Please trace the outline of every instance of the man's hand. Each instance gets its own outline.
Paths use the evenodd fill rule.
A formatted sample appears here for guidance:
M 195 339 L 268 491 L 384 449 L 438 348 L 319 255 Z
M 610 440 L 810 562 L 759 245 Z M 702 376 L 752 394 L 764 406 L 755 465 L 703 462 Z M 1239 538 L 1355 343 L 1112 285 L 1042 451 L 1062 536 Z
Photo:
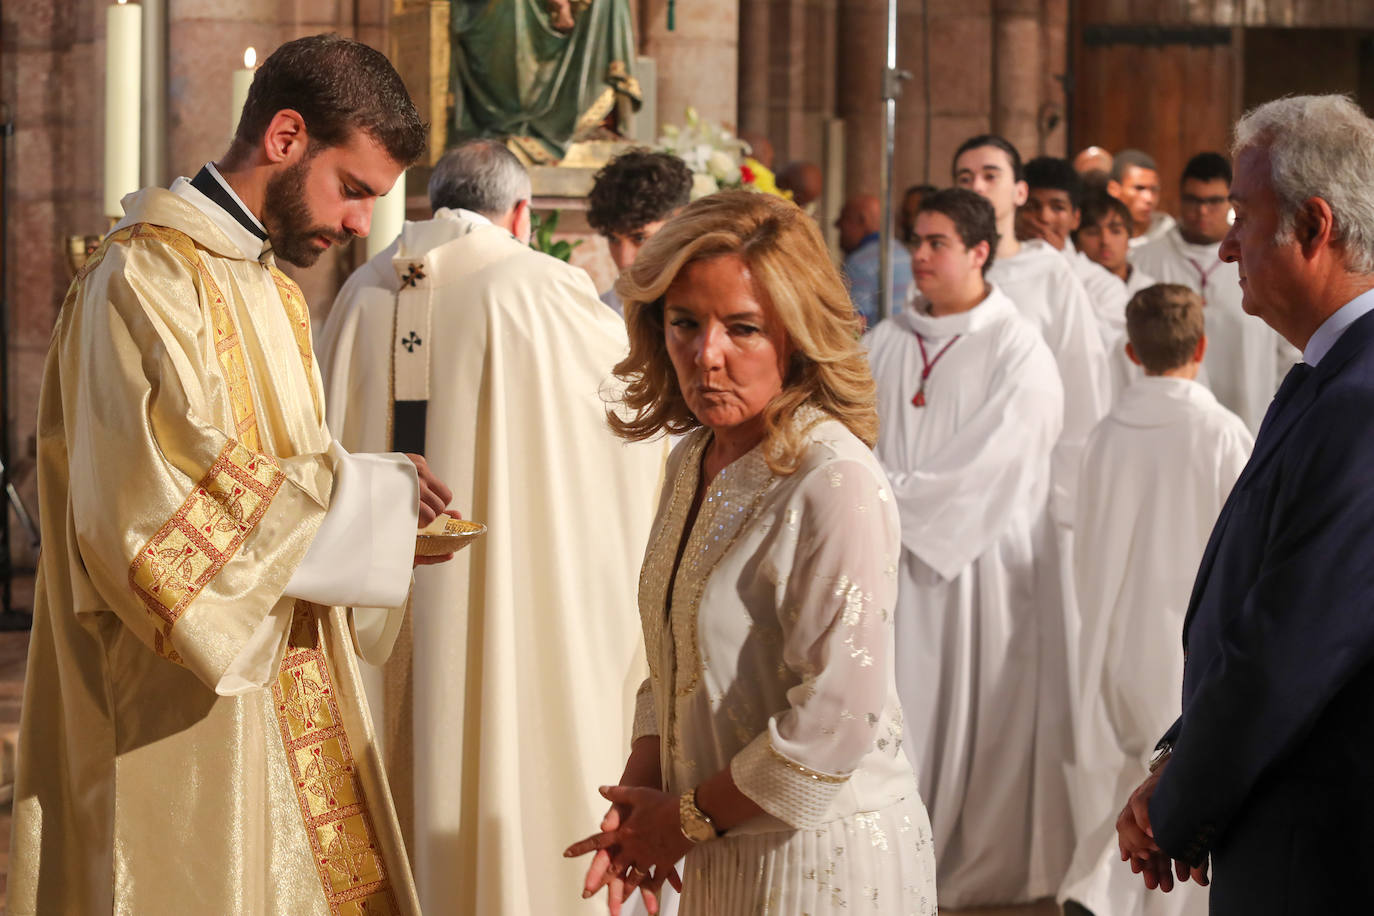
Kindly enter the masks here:
M 419 485 L 418 528 L 423 528 L 430 524 L 445 508 L 452 498 L 452 492 L 432 472 L 423 456 L 406 452 L 405 456 L 415 465 Z
M 1155 841 L 1150 823 L 1148 804 L 1159 782 L 1161 770 L 1151 774 L 1133 793 L 1118 818 L 1116 826 L 1122 860 L 1131 862 L 1133 871 L 1137 873 L 1141 871 L 1140 865 L 1147 863 L 1162 853 Z M 1147 872 L 1146 883 L 1150 885 L 1150 877 Z
M 1141 874 L 1147 889 L 1159 889 L 1167 893 L 1173 889 L 1175 873 L 1179 883 L 1190 880 L 1204 887 L 1208 885 L 1208 868 L 1205 862 L 1201 867 L 1191 867 L 1182 861 L 1173 860 L 1162 851 L 1154 840 L 1148 806 L 1166 763 L 1149 776 L 1133 793 L 1118 818 L 1117 829 L 1121 859 L 1130 863 L 1133 873 Z
M 414 558 L 414 566 L 429 565 L 438 565 L 452 560 L 456 554 L 456 551 L 439 555 L 421 555 L 417 554 Z M 446 509 L 442 514 L 458 519 L 462 518 L 461 513 L 456 510 Z

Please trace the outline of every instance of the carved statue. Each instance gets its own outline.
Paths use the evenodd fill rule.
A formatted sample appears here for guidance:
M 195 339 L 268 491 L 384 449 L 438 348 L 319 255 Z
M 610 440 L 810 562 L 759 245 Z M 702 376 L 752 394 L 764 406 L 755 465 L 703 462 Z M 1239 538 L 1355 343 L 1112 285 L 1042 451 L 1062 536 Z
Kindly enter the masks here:
M 563 157 L 570 144 L 579 140 L 616 138 L 621 132 L 618 116 L 627 104 L 637 109 L 641 101 L 640 87 L 633 74 L 635 48 L 629 0 L 450 0 L 452 113 L 449 128 L 450 144 L 476 136 L 502 136 L 517 153 L 536 164 L 553 164 Z

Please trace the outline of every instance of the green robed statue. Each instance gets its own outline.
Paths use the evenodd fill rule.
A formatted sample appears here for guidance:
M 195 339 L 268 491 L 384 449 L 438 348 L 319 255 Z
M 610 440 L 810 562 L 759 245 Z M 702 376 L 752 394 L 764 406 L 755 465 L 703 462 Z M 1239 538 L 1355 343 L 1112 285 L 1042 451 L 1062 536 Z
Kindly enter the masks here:
M 602 127 L 613 129 L 618 100 L 624 99 L 637 108 L 642 98 L 632 70 L 636 52 L 628 0 L 451 0 L 453 114 L 450 123 L 450 144 L 476 136 L 504 137 L 513 149 L 535 164 L 552 164 L 563 157 L 573 140 L 604 138 Z

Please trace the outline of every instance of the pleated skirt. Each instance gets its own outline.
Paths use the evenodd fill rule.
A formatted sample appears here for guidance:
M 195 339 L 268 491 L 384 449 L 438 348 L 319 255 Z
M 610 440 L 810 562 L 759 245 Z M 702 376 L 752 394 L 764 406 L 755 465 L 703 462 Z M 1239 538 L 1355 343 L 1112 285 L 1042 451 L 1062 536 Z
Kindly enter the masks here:
M 813 829 L 727 837 L 696 847 L 688 853 L 678 916 L 836 916 L 840 914 L 871 913 L 886 916 L 936 916 L 934 843 L 926 810 L 918 796 L 912 796 L 879 811 L 856 814 Z

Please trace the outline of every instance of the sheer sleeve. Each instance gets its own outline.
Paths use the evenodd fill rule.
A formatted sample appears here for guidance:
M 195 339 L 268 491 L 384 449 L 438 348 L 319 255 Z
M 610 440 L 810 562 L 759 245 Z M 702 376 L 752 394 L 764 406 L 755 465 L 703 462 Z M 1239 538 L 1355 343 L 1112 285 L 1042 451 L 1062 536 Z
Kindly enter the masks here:
M 733 758 L 730 770 L 740 790 L 772 815 L 795 828 L 822 824 L 832 801 L 875 742 L 892 681 L 892 612 L 896 589 L 895 565 L 899 544 L 898 522 L 890 494 L 874 468 L 849 460 L 832 462 L 808 474 L 785 514 L 786 531 L 778 550 L 792 552 L 791 563 L 781 556 L 777 566 L 791 570 L 778 584 L 778 613 L 783 632 L 783 661 L 801 680 L 788 693 L 788 707 L 770 718 L 767 728 Z

